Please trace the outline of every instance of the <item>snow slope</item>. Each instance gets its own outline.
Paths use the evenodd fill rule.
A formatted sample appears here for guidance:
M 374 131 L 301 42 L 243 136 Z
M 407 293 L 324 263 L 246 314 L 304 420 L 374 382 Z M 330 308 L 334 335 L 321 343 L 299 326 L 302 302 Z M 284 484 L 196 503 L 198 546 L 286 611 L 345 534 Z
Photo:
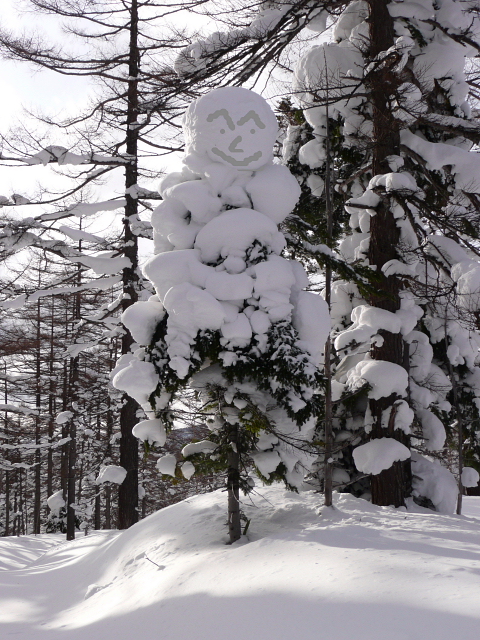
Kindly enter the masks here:
M 480 498 L 465 498 L 465 516 L 443 516 L 416 507 L 412 512 L 381 507 L 344 495 L 337 497 L 337 507 L 317 515 L 321 497 L 313 493 L 295 495 L 276 486 L 264 489 L 245 510 L 252 519 L 247 537 L 232 546 L 225 546 L 225 493 L 219 492 L 195 497 L 156 513 L 125 532 L 97 532 L 68 544 L 59 536 L 0 538 L 0 637 L 27 640 L 190 640 L 282 640 L 296 637 L 302 640 L 452 640 L 477 640 L 480 632 Z

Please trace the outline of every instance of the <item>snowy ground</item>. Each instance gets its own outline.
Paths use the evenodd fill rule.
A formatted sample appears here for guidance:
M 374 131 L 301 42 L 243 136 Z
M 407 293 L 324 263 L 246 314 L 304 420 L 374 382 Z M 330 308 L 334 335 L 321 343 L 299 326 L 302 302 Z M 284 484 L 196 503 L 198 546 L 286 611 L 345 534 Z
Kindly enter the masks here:
M 336 511 L 328 510 L 318 517 L 319 496 L 311 493 L 296 495 L 275 486 L 264 490 L 246 510 L 252 518 L 248 538 L 232 546 L 225 546 L 225 493 L 198 496 L 154 514 L 126 532 L 98 532 L 66 544 L 62 537 L 45 535 L 0 539 L 0 637 L 27 640 L 229 640 L 446 640 L 478 640 L 480 632 L 480 498 L 465 498 L 465 516 L 443 516 L 421 510 L 414 512 L 376 507 L 348 496 L 339 496 Z

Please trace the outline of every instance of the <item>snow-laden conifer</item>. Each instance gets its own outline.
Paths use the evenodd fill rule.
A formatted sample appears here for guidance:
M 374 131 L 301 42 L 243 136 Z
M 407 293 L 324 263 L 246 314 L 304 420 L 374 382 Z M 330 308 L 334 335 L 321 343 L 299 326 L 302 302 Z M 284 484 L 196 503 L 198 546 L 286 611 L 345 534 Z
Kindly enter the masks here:
M 338 467 L 345 466 L 350 478 L 342 470 L 342 483 L 355 481 L 361 473 L 371 474 L 373 499 L 380 504 L 401 504 L 408 493 L 429 498 L 438 509 L 454 510 L 456 487 L 439 466 L 415 452 L 412 457 L 413 483 L 405 451 L 412 447 L 425 452 L 442 450 L 451 421 L 460 432 L 460 450 L 464 445 L 461 428 L 467 428 L 473 444 L 471 424 L 478 424 L 479 343 L 478 322 L 480 279 L 478 248 L 479 163 L 474 145 L 479 139 L 479 125 L 471 115 L 465 66 L 480 48 L 480 33 L 476 3 L 445 1 L 438 3 L 355 1 L 346 6 L 333 28 L 333 41 L 312 48 L 297 64 L 295 90 L 311 132 L 298 151 L 299 162 L 311 172 L 307 183 L 314 195 L 321 196 L 326 163 L 331 161 L 337 176 L 336 191 L 346 199 L 350 231 L 338 248 L 338 255 L 352 265 L 370 269 L 370 287 L 359 286 L 352 278 L 336 280 L 332 293 L 332 319 L 339 362 L 334 384 L 335 399 L 347 402 L 337 413 Z M 286 150 L 298 147 L 299 127 L 291 127 Z M 353 467 L 349 451 L 342 443 L 361 446 L 352 452 L 357 469 Z M 326 158 L 326 135 L 336 156 Z M 470 450 L 471 462 L 476 459 L 475 444 Z
M 239 490 L 250 491 L 254 483 L 252 469 L 264 480 L 282 479 L 289 487 L 298 488 L 315 457 L 308 450 L 321 409 L 319 363 L 330 325 L 326 304 L 321 297 L 305 290 L 309 282 L 301 264 L 281 257 L 286 241 L 277 227 L 293 209 L 299 197 L 299 185 L 286 167 L 272 163 L 272 148 L 278 133 L 277 120 L 261 96 L 242 88 L 220 88 L 193 102 L 183 118 L 187 145 L 183 171 L 167 175 L 159 187 L 164 200 L 152 215 L 157 255 L 147 261 L 143 271 L 154 285 L 157 294 L 145 302 L 138 302 L 125 313 L 122 319 L 142 348 L 119 364 L 113 384 L 133 395 L 144 408 L 158 432 L 158 418 L 169 431 L 175 418 L 178 394 L 188 387 L 197 394 L 201 412 L 211 431 L 210 439 L 184 448 L 183 475 L 188 478 L 207 457 L 218 470 L 227 470 L 230 540 L 240 537 Z M 175 460 L 170 456 L 159 460 L 159 469 L 164 473 L 175 473 Z

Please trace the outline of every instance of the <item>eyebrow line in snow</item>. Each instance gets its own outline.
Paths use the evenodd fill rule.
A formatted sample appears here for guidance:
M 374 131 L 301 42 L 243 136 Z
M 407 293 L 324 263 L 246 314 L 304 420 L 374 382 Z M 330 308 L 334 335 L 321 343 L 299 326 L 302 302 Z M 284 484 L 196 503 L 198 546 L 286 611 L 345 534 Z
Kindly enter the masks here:
M 218 117 L 224 117 L 225 120 L 228 126 L 232 132 L 235 128 L 235 125 L 226 108 L 215 111 L 207 117 L 207 122 L 211 122 Z
M 258 115 L 255 111 L 251 110 L 243 117 L 236 123 L 241 126 L 251 119 L 255 122 L 260 129 L 264 129 L 266 126 L 261 120 Z

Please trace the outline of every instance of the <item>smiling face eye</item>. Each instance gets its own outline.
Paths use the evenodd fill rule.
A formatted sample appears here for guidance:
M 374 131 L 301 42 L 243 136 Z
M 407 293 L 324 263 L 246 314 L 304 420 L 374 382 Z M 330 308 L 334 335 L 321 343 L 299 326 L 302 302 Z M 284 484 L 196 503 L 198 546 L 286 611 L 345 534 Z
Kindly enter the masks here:
M 251 129 L 250 132 L 252 134 L 256 133 L 256 130 L 255 129 Z
M 225 134 L 225 129 L 220 129 L 220 133 L 223 134 Z

